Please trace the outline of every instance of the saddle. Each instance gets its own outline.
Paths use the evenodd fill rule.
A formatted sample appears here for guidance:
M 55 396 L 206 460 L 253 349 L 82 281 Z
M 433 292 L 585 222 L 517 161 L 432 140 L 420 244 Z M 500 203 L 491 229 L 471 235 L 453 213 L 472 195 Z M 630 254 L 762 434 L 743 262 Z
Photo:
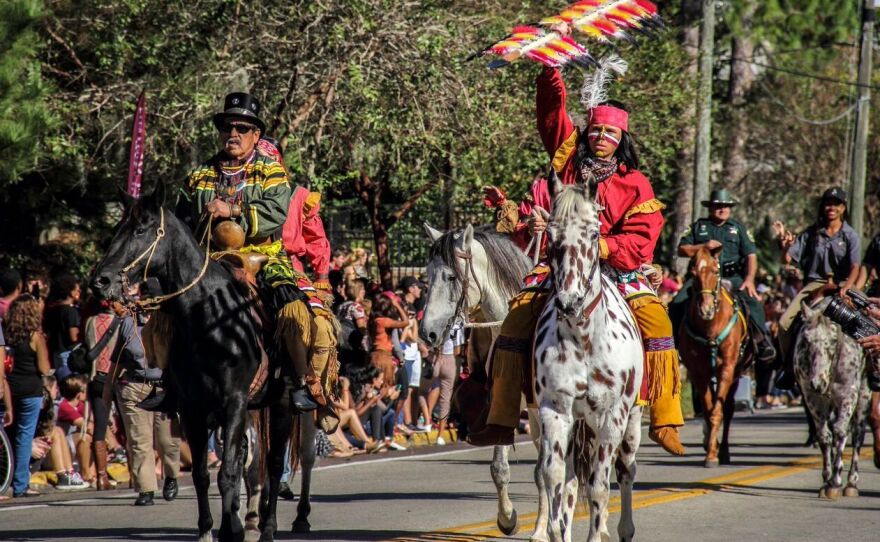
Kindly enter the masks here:
M 230 220 L 224 220 L 214 226 L 211 233 L 211 244 L 219 250 L 212 252 L 211 257 L 217 261 L 227 261 L 233 268 L 241 270 L 243 276 L 239 277 L 244 279 L 250 285 L 256 286 L 256 276 L 269 259 L 265 254 L 241 251 L 246 239 L 245 233 L 241 226 Z

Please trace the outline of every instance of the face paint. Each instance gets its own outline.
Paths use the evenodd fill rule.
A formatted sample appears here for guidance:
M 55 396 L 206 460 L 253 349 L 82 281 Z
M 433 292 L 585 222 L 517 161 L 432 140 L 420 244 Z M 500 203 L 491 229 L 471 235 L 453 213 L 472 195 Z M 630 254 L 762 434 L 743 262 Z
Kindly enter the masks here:
M 604 125 L 592 128 L 588 133 L 588 138 L 597 157 L 604 158 L 613 155 L 621 141 L 608 131 Z M 600 148 L 599 145 L 603 141 L 610 145 L 610 149 L 606 146 L 602 146 L 605 148 Z

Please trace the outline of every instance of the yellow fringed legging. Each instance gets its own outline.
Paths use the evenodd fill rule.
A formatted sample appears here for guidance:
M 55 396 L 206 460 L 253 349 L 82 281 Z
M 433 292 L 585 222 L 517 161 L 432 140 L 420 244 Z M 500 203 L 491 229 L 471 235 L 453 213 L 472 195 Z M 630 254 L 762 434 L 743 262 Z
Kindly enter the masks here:
M 284 345 L 298 376 L 307 377 L 311 371 L 320 381 L 325 397 L 330 397 L 338 377 L 339 363 L 336 357 L 337 334 L 335 318 L 329 311 L 320 307 L 308 307 L 304 301 L 298 300 L 287 303 L 278 313 L 275 340 Z
M 502 325 L 499 337 L 495 343 L 491 365 L 491 403 L 487 423 L 515 428 L 519 422 L 522 385 L 525 371 L 531 370 L 532 344 L 537 321 L 549 295 L 545 290 L 526 289 L 520 292 L 509 304 L 510 310 Z M 634 299 L 628 300 L 640 330 L 645 348 L 646 379 L 640 394 L 640 401 L 651 405 L 651 428 L 683 425 L 680 401 L 680 382 L 678 357 L 672 338 L 672 324 L 660 300 L 656 296 L 642 295 Z

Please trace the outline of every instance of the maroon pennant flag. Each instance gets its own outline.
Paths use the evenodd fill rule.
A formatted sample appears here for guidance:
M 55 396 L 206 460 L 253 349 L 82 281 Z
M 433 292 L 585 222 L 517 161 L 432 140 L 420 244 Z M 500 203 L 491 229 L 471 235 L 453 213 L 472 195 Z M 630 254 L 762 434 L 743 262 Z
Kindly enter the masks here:
M 142 91 L 138 99 L 134 118 L 130 152 L 129 168 L 127 188 L 127 193 L 134 198 L 138 198 L 140 194 L 143 169 L 143 164 L 145 149 L 147 112 L 145 100 L 145 91 Z

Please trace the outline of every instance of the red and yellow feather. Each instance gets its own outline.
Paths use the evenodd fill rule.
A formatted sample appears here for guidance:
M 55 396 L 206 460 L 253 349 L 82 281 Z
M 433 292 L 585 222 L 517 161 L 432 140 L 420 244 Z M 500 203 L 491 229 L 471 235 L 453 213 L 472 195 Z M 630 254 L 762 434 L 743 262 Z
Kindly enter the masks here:
M 617 40 L 633 41 L 632 34 L 662 25 L 655 5 L 648 0 L 580 0 L 554 16 L 543 19 L 539 24 L 546 27 L 565 22 L 580 33 L 603 44 L 609 44 Z M 596 62 L 584 46 L 571 37 L 565 37 L 537 26 L 518 26 L 506 37 L 473 56 L 490 55 L 501 57 L 489 63 L 491 68 L 503 67 L 520 58 L 526 58 L 551 67 L 562 67 L 572 63 L 587 67 L 594 66 Z

